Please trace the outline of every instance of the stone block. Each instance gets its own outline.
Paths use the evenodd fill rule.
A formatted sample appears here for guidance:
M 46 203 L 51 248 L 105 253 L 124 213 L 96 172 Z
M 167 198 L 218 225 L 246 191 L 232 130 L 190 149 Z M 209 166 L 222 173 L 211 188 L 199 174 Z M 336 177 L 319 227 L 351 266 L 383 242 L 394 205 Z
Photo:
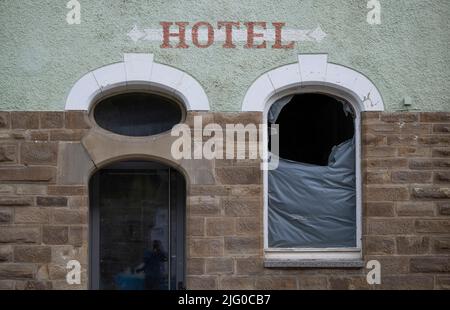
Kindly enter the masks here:
M 259 217 L 241 217 L 236 219 L 236 234 L 241 235 L 257 235 L 262 234 L 262 228 Z
M 28 207 L 24 208 L 16 208 L 15 213 L 15 223 L 22 223 L 27 224 L 34 223 L 39 224 L 48 223 L 50 219 L 50 213 L 48 209 L 39 208 L 31 207 Z
M 240 236 L 238 237 L 225 237 L 225 254 L 245 254 L 249 255 L 254 254 L 258 254 L 261 248 L 260 241 L 260 236 L 250 236 L 252 237 L 244 236 Z
M 190 290 L 214 290 L 218 288 L 218 280 L 216 276 L 187 276 L 187 289 Z
M 259 199 L 247 198 L 222 198 L 222 207 L 224 211 L 226 216 L 241 217 L 251 217 L 258 216 L 262 210 L 262 203 Z
M 232 259 L 230 258 L 209 258 L 205 260 L 206 270 L 206 274 L 229 274 L 233 273 L 234 267 L 234 263 Z
M 190 257 L 222 257 L 224 252 L 224 245 L 223 238 L 196 238 L 190 240 L 189 245 Z
M 67 226 L 44 226 L 42 230 L 43 236 L 42 236 L 44 245 L 45 244 L 52 245 L 56 245 L 67 244 L 69 239 L 69 230 Z
M 10 112 L 0 112 L 0 129 L 9 129 L 10 127 Z
M 365 216 L 370 217 L 391 217 L 395 216 L 394 203 L 392 202 L 368 202 L 364 204 L 365 206 Z
M 373 170 L 377 169 L 377 170 L 385 168 L 385 169 L 400 168 L 404 168 L 408 167 L 408 160 L 404 158 L 385 158 L 381 159 L 377 158 L 371 158 L 364 160 L 366 167 Z
M 403 237 L 396 237 L 397 245 L 397 253 L 400 254 L 406 255 L 425 254 L 429 252 L 430 244 L 430 237 L 417 237 L 413 236 Z
M 450 254 L 450 237 L 437 237 L 432 239 L 432 247 L 433 253 L 440 254 Z
M 83 196 L 87 195 L 88 190 L 86 186 L 81 186 L 67 185 L 61 186 L 63 185 L 50 185 L 48 188 L 48 195 L 61 196 Z
M 68 202 L 68 201 L 67 197 L 58 197 L 42 196 L 38 196 L 36 200 L 37 205 L 43 207 L 66 207 Z
M 8 245 L 0 245 L 0 263 L 10 262 L 12 259 L 13 255 L 13 251 L 12 246 Z
M 417 199 L 423 199 L 427 200 L 432 199 L 450 199 L 450 188 L 448 187 L 414 187 L 412 190 L 412 196 Z
M 14 246 L 14 262 L 37 263 L 47 263 L 51 262 L 51 248 L 47 246 Z
M 223 290 L 254 290 L 255 288 L 255 278 L 244 276 L 224 276 L 220 278 L 220 289 Z
M 380 114 L 380 120 L 387 123 L 405 123 L 418 122 L 419 120 L 419 114 L 417 113 L 406 112 L 402 113 L 397 112 L 387 113 L 386 112 Z
M 414 232 L 414 220 L 404 219 L 398 219 L 390 218 L 388 219 L 368 219 L 368 223 L 367 228 L 368 234 L 379 235 L 387 235 L 406 234 L 410 234 Z
M 396 206 L 397 215 L 400 216 L 412 216 L 417 217 L 430 216 L 434 216 L 435 210 L 434 204 L 430 202 L 398 202 Z
M 68 239 L 70 244 L 76 247 L 80 247 L 88 243 L 88 228 L 85 226 L 70 226 L 69 231 L 69 239 Z
M 249 257 L 247 258 L 237 258 L 236 261 L 236 273 L 242 275 L 250 275 L 263 274 L 265 270 L 263 264 L 263 260 L 259 257 Z
M 188 219 L 188 222 L 187 227 L 188 225 L 187 232 L 188 236 L 204 236 L 205 234 L 205 221 L 204 217 L 192 217 Z
M 188 209 L 190 215 L 202 215 L 209 216 L 216 215 L 220 214 L 221 209 L 220 206 L 220 201 L 218 197 L 210 196 L 190 196 L 188 199 Z
M 16 207 L 27 206 L 31 206 L 33 203 L 32 198 L 28 197 L 10 197 L 6 196 L 8 197 L 0 197 L 0 206 Z
M 89 155 L 81 143 L 60 143 L 59 148 L 59 155 L 58 155 L 60 159 L 58 169 L 58 184 L 86 184 L 91 171 L 94 171 L 95 166 Z
M 216 171 L 216 175 L 217 181 L 221 184 L 233 185 L 242 184 L 246 185 L 247 184 L 261 184 L 261 172 L 260 167 L 228 167 L 226 168 L 219 168 L 215 169 Z
M 64 126 L 64 112 L 59 112 L 53 111 L 55 112 L 41 112 L 40 115 L 40 128 L 43 129 L 52 129 L 63 128 Z
M 39 127 L 39 112 L 11 112 L 11 124 L 12 129 L 38 129 Z
M 395 240 L 393 237 L 377 236 L 366 236 L 364 240 L 365 244 L 365 253 L 369 255 L 378 254 L 394 254 L 395 252 Z
M 415 257 L 410 260 L 410 268 L 411 272 L 424 273 L 450 273 L 450 257 Z
M 405 183 L 409 184 L 414 183 L 430 183 L 432 179 L 432 173 L 430 172 L 414 171 L 393 171 L 391 174 L 392 182 L 395 183 Z
M 23 227 L 0 227 L 0 243 L 38 243 L 40 240 L 40 232 L 39 228 Z
M 87 114 L 87 113 L 79 111 L 72 111 L 68 112 L 65 112 L 65 127 L 69 129 L 89 129 L 90 127 L 89 120 Z
M 434 172 L 434 176 L 433 180 L 435 184 L 450 184 L 450 172 L 446 171 L 437 171 L 439 172 Z
M 0 208 L 0 225 L 6 224 L 10 224 L 12 221 L 13 216 L 12 209 L 8 208 Z
M 435 219 L 437 220 L 431 219 L 420 219 L 415 221 L 415 228 L 416 232 L 421 233 L 441 233 L 448 234 L 450 231 L 450 220 L 444 220 L 446 219 L 441 220 Z
M 87 210 L 83 210 L 63 209 L 55 209 L 53 210 L 52 223 L 57 224 L 75 225 L 82 224 L 87 224 Z
M 12 164 L 17 162 L 17 148 L 15 145 L 9 144 L 1 144 L 0 147 L 0 164 Z
M 206 232 L 208 236 L 227 236 L 234 235 L 235 233 L 235 219 L 233 218 L 207 218 L 206 221 Z
M 57 161 L 57 154 L 58 144 L 54 142 L 25 142 L 21 144 L 21 163 L 28 165 L 56 165 Z
M 205 272 L 205 259 L 201 258 L 188 258 L 187 261 L 187 275 L 203 275 Z
M 450 122 L 450 113 L 446 112 L 424 112 L 420 113 L 420 121 L 424 123 L 443 123 Z
M 56 173 L 56 169 L 52 167 L 13 167 L 9 168 L 0 168 L 0 181 L 21 182 L 51 182 L 55 179 Z
M 50 140 L 53 141 L 81 141 L 82 138 L 86 135 L 87 131 L 88 130 L 76 129 L 56 129 L 50 131 Z
M 30 279 L 34 278 L 35 268 L 33 264 L 18 264 L 6 263 L 4 264 L 0 264 L 0 279 Z
M 366 186 L 364 191 L 365 199 L 370 202 L 387 201 L 387 202 L 392 201 L 404 201 L 409 199 L 409 193 L 408 188 L 404 187 L 378 187 Z

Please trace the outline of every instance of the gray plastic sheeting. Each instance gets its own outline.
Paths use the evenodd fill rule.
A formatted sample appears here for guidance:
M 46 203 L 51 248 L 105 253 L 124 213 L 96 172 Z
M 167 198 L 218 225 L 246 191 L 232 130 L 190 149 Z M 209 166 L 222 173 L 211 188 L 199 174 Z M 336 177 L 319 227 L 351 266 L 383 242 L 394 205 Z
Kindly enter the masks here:
M 329 157 L 329 166 L 319 166 L 279 159 L 279 168 L 269 171 L 268 186 L 269 193 L 268 198 L 268 234 L 269 248 L 323 248 L 356 247 L 356 203 L 355 160 L 355 143 L 353 138 L 335 147 Z
M 280 99 L 275 103 L 274 103 L 271 107 L 268 114 L 268 122 L 274 124 L 278 118 L 279 115 L 284 107 L 291 101 L 294 96 L 293 95 L 291 96 L 287 96 Z

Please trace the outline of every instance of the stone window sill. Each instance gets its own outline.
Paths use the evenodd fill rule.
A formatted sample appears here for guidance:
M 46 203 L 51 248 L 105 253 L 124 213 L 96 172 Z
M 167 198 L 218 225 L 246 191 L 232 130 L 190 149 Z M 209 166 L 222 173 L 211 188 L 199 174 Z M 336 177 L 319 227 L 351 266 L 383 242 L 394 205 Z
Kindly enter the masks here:
M 315 259 L 311 260 L 301 259 L 264 259 L 264 267 L 267 268 L 350 268 L 355 269 L 364 268 L 365 264 L 363 260 L 359 259 L 344 260 L 334 259 Z

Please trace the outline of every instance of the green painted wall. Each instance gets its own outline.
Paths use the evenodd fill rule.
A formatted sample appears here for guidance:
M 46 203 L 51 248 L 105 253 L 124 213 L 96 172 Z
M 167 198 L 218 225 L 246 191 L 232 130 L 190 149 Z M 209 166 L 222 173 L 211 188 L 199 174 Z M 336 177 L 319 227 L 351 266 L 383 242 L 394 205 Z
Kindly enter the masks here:
M 414 108 L 424 111 L 450 111 L 450 42 L 450 0 L 382 0 L 382 25 L 371 26 L 366 22 L 367 0 L 226 0 L 222 1 L 200 0 L 95 0 L 80 0 L 82 7 L 82 21 L 80 25 L 68 25 L 65 21 L 67 0 L 0 0 L 0 110 L 63 110 L 67 94 L 75 82 L 88 71 L 110 63 L 121 61 L 125 52 L 139 52 L 154 53 L 156 62 L 172 65 L 193 75 L 205 88 L 214 111 L 239 111 L 246 90 L 259 75 L 278 66 L 296 62 L 298 53 L 329 53 L 329 61 L 348 66 L 365 74 L 375 83 L 383 96 L 388 111 L 402 110 L 401 102 L 404 96 L 413 97 Z M 319 24 L 328 35 L 321 43 L 301 41 L 293 50 L 248 50 L 240 46 L 236 49 L 224 49 L 218 44 L 207 49 L 192 48 L 185 50 L 159 48 L 160 43 L 144 41 L 136 44 L 126 35 L 136 23 L 141 28 L 159 28 L 159 21 L 208 21 L 215 24 L 218 20 L 260 21 L 285 21 L 288 28 L 313 29 Z

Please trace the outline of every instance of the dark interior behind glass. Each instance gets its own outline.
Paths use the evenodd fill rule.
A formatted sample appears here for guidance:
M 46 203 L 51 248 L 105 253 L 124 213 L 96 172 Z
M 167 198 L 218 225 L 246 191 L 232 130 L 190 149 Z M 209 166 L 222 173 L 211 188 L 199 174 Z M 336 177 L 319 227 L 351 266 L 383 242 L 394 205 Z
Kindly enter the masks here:
M 184 285 L 185 185 L 184 177 L 177 171 L 165 165 L 149 162 L 128 161 L 115 164 L 99 171 L 93 177 L 90 184 L 91 198 L 91 268 L 90 272 L 91 288 L 113 290 L 161 290 L 182 288 Z
M 130 136 L 148 136 L 153 135 L 167 131 L 180 122 L 182 118 L 182 111 L 180 105 L 174 101 L 160 95 L 147 93 L 125 93 L 107 98 L 99 102 L 94 109 L 94 117 L 97 124 L 104 129 L 121 135 Z

